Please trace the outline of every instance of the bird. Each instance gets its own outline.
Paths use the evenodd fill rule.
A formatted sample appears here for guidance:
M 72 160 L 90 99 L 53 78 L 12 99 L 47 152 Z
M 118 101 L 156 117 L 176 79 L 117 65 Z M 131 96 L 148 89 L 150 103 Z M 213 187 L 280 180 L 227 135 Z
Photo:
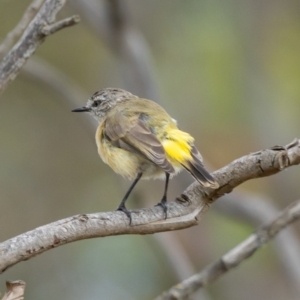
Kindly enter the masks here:
M 87 112 L 95 118 L 99 123 L 95 136 L 98 152 L 103 162 L 107 164 L 117 173 L 133 182 L 124 196 L 116 211 L 122 211 L 129 219 L 130 226 L 132 222 L 131 212 L 127 209 L 125 204 L 130 194 L 140 179 L 165 179 L 165 185 L 162 199 L 157 205 L 162 207 L 166 219 L 167 217 L 167 195 L 169 179 L 185 168 L 202 186 L 216 189 L 219 185 L 212 175 L 207 171 L 203 164 L 203 158 L 194 143 L 194 139 L 190 134 L 179 129 L 175 120 L 158 104 L 151 100 L 141 98 L 125 90 L 118 88 L 105 88 L 94 93 L 88 100 L 85 106 L 73 109 L 72 112 Z

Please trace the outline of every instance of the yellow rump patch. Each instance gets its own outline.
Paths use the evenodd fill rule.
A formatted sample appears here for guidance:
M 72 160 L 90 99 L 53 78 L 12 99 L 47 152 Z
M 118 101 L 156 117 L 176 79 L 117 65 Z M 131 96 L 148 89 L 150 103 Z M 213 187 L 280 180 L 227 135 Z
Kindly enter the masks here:
M 174 160 L 180 163 L 184 163 L 185 161 L 193 159 L 192 158 L 190 153 L 191 151 L 191 145 L 190 145 L 194 140 L 194 138 L 187 133 L 179 130 L 177 129 L 173 129 L 168 131 L 167 132 L 167 137 L 162 142 L 162 144 L 167 155 L 172 164 L 173 162 L 174 164 Z

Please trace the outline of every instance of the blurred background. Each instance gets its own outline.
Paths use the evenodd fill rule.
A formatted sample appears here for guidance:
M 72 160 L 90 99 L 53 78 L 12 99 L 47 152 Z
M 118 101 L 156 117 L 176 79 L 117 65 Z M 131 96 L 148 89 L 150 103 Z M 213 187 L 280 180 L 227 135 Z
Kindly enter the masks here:
M 53 221 L 77 214 L 112 210 L 116 208 L 130 183 L 116 175 L 98 156 L 94 139 L 96 125 L 88 114 L 71 114 L 71 109 L 85 104 L 88 97 L 104 87 L 117 87 L 124 88 L 142 97 L 155 99 L 178 121 L 180 128 L 193 135 L 209 169 L 213 171 L 246 154 L 277 145 L 284 145 L 299 137 L 300 80 L 300 5 L 298 0 L 218 0 L 162 1 L 132 0 L 120 1 L 75 0 L 68 1 L 58 18 L 79 14 L 82 20 L 78 25 L 62 30 L 47 39 L 1 96 L 0 111 L 0 241 L 4 240 Z M 269 220 L 280 210 L 300 197 L 299 168 L 290 168 L 280 174 L 263 179 L 247 182 L 230 195 L 218 200 L 202 218 L 199 226 L 173 233 L 161 233 L 150 236 L 121 236 L 82 241 L 60 247 L 11 268 L 0 276 L 0 290 L 4 292 L 6 280 L 23 279 L 27 284 L 25 299 L 152 299 L 168 288 L 214 261 L 243 240 L 260 224 Z M 237 268 L 190 299 L 218 300 L 241 299 L 299 299 L 300 285 L 299 230 L 295 227 L 285 232 Z M 0 41 L 16 25 L 31 1 L 27 0 L 0 0 Z M 160 200 L 164 182 L 145 182 L 138 184 L 135 194 L 128 201 L 129 207 L 152 206 Z M 169 199 L 173 199 L 193 180 L 186 174 L 182 174 L 171 181 Z

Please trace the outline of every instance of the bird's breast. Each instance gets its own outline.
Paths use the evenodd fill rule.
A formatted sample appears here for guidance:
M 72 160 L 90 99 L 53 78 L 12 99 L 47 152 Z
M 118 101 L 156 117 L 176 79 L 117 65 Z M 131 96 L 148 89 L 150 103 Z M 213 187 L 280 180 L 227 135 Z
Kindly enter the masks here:
M 146 179 L 165 178 L 165 172 L 159 167 L 150 161 L 145 158 L 141 156 L 123 149 L 117 147 L 112 144 L 112 142 L 103 135 L 103 131 L 100 125 L 96 133 L 96 141 L 99 155 L 104 163 L 108 164 L 115 172 L 128 179 L 135 179 L 138 173 L 142 172 L 143 174 L 142 179 Z

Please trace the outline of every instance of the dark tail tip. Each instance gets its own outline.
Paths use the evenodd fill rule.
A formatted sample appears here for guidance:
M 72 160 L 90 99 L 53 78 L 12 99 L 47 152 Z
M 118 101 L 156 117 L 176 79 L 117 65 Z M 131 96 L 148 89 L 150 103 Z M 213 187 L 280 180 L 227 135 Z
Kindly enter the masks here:
M 215 189 L 217 189 L 219 186 L 215 179 L 205 168 L 203 164 L 203 160 L 201 155 L 197 149 L 193 144 L 192 146 L 191 153 L 192 159 L 184 163 L 183 165 L 192 175 L 199 183 L 205 187 L 209 187 Z
M 215 189 L 219 187 L 219 185 L 211 174 L 207 171 L 203 165 L 201 167 L 198 163 L 195 167 L 192 162 L 189 162 L 189 169 L 188 169 L 195 179 L 201 184 L 206 187 L 209 187 Z

